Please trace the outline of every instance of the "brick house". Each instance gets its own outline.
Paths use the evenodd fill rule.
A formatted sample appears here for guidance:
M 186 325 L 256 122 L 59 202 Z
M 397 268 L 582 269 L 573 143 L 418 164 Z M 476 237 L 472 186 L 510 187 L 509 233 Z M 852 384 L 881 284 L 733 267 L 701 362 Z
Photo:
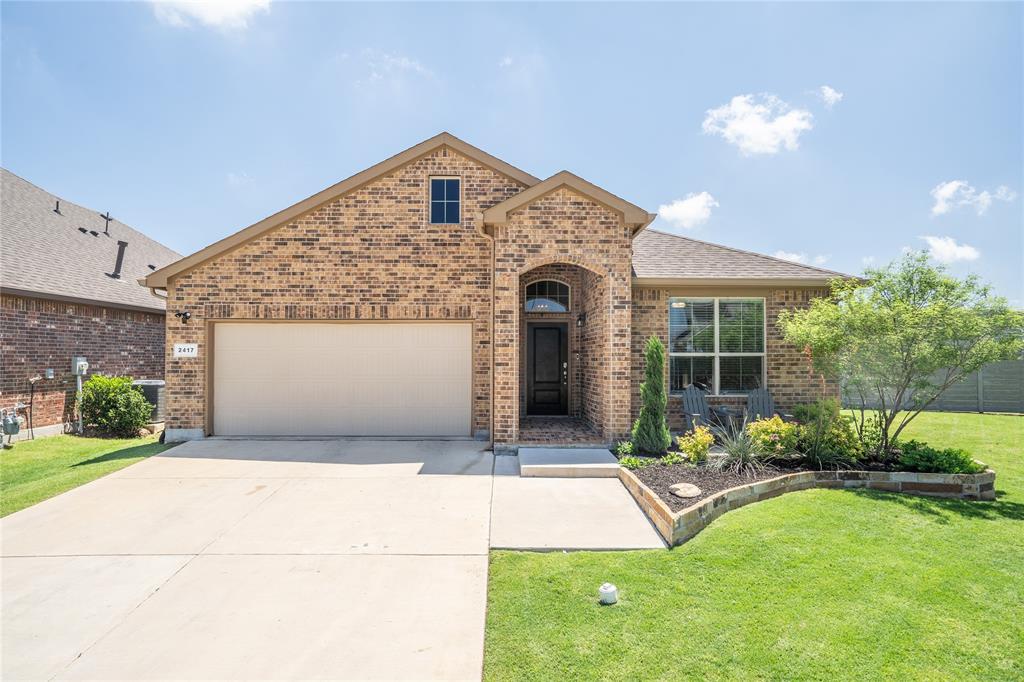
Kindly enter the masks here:
M 148 276 L 141 282 L 167 294 L 169 310 L 192 314 L 187 323 L 168 316 L 167 345 L 184 344 L 185 356 L 167 355 L 168 439 L 192 439 L 209 435 L 474 436 L 501 447 L 530 442 L 610 442 L 626 434 L 637 411 L 644 340 L 658 334 L 670 350 L 668 377 L 673 394 L 694 383 L 720 401 L 739 401 L 750 387 L 768 385 L 782 408 L 831 393 L 798 350 L 783 343 L 773 323 L 780 311 L 820 296 L 837 273 L 646 229 L 656 216 L 566 171 L 538 179 L 444 132 Z M 682 426 L 678 397 L 669 401 L 673 427 Z
M 161 379 L 163 372 L 165 299 L 137 285 L 136 279 L 179 259 L 181 255 L 117 220 L 59 198 L 8 171 L 2 169 L 2 218 L 0 234 L 0 408 L 11 409 L 18 403 L 32 406 L 20 412 L 31 419 L 35 435 L 59 433 L 75 418 L 75 378 L 71 373 L 72 356 L 85 356 L 90 364 L 89 373 L 128 375 L 142 379 Z

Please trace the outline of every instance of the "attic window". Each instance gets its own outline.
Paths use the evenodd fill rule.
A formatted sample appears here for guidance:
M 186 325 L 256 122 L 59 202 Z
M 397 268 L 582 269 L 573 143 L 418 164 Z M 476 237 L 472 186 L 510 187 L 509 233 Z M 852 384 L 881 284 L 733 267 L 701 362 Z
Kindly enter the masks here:
M 456 177 L 430 177 L 430 224 L 460 224 L 460 205 L 461 201 L 460 186 L 460 179 Z

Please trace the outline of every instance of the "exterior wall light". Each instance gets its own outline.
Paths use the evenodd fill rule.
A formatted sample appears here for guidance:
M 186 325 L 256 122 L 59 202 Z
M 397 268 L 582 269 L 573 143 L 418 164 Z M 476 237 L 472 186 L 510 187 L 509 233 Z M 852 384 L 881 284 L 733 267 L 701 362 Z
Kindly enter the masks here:
M 576 322 L 578 327 L 582 328 L 586 322 L 587 316 L 585 312 L 581 312 L 577 317 Z
M 175 313 L 175 317 L 181 319 L 182 323 L 186 324 L 191 317 L 191 313 L 187 311 L 180 311 Z

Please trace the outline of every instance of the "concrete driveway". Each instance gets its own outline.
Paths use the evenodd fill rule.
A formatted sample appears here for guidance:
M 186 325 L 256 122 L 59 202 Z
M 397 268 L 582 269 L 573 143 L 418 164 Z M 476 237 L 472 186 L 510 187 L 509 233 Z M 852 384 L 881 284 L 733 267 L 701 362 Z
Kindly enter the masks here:
M 611 537 L 627 546 L 660 546 L 660 541 L 622 487 L 587 488 L 577 517 L 564 501 L 583 498 L 551 480 L 527 488 L 495 486 L 494 459 L 481 443 L 466 441 L 245 441 L 211 440 L 184 445 L 0 520 L 3 560 L 2 679 L 478 679 L 482 665 L 488 553 L 492 532 L 503 546 L 552 548 L 567 538 L 586 548 Z M 550 522 L 534 524 L 548 504 Z M 587 481 L 560 480 L 567 486 L 589 485 Z M 593 518 L 592 513 L 605 508 L 608 519 Z M 608 535 L 608 523 L 620 523 L 618 532 Z M 533 521 L 514 510 L 531 508 Z M 544 531 L 558 526 L 558 538 Z

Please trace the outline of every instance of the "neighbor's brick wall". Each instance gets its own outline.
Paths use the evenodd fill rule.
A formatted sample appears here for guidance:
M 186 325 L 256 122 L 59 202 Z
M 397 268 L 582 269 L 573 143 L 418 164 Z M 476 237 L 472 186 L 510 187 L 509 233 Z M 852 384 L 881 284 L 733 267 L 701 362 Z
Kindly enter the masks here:
M 827 295 L 827 290 L 819 288 L 800 288 L 766 289 L 738 294 L 725 290 L 714 293 L 703 290 L 695 292 L 684 289 L 650 288 L 637 287 L 633 289 L 632 340 L 632 413 L 635 420 L 640 408 L 639 388 L 643 379 L 644 363 L 643 351 L 646 340 L 654 333 L 668 346 L 668 299 L 673 296 L 758 296 L 766 298 L 766 343 L 767 384 L 779 410 L 790 410 L 797 404 L 815 401 L 823 397 L 840 397 L 836 385 L 826 381 L 812 370 L 810 363 L 801 350 L 785 342 L 776 324 L 779 314 L 784 310 L 808 307 L 812 299 Z M 669 395 L 669 425 L 674 431 L 684 428 L 680 398 Z M 745 405 L 745 397 L 729 397 L 711 398 L 713 402 Z M 666 357 L 666 385 L 668 387 L 668 362 Z
M 172 280 L 169 286 L 168 311 L 189 310 L 194 316 L 186 326 L 168 315 L 168 349 L 174 341 L 198 343 L 200 357 L 187 360 L 167 358 L 168 428 L 205 428 L 205 364 L 209 359 L 205 322 L 214 319 L 348 320 L 465 320 L 474 322 L 473 431 L 489 430 L 491 395 L 491 243 L 476 230 L 475 215 L 524 189 L 521 185 L 444 147 Z M 462 224 L 434 226 L 428 222 L 429 178 L 435 175 L 460 176 L 463 184 Z
M 495 238 L 495 361 L 494 440 L 503 444 L 517 439 L 520 407 L 520 381 L 516 368 L 520 368 L 520 276 L 536 268 L 553 263 L 573 264 L 590 271 L 601 277 L 599 286 L 594 278 L 582 282 L 585 296 L 588 288 L 599 291 L 599 301 L 594 301 L 595 310 L 589 312 L 584 334 L 600 333 L 603 343 L 595 344 L 581 357 L 584 389 L 584 411 L 587 390 L 594 390 L 603 407 L 603 436 L 610 441 L 628 431 L 630 403 L 629 386 L 631 234 L 620 215 L 597 203 L 563 187 L 512 213 L 508 223 L 497 228 Z
M 43 375 L 47 367 L 55 370 L 55 379 L 37 381 L 33 407 L 33 422 L 36 427 L 72 422 L 75 417 L 75 378 L 70 372 L 71 356 L 85 356 L 90 364 L 89 374 L 129 375 L 137 379 L 161 379 L 164 372 L 164 315 L 97 306 L 1 294 L 0 299 L 0 407 L 11 408 L 18 402 L 29 403 L 29 378 Z

